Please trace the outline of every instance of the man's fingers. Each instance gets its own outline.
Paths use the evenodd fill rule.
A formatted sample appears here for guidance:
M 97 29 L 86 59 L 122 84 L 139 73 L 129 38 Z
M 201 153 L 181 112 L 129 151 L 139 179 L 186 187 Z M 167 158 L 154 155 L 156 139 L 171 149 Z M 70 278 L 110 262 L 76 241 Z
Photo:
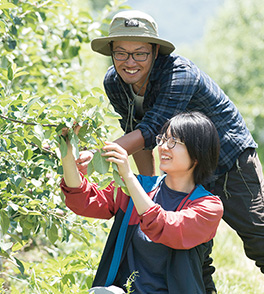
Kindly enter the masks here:
M 87 161 L 89 163 L 93 157 L 93 153 L 88 150 L 84 150 L 86 151 L 80 151 L 79 156 L 79 157 L 76 161 L 76 163 L 83 163 Z
M 77 164 L 77 167 L 79 171 L 80 172 L 84 175 L 88 174 L 87 173 L 87 170 L 88 164 L 83 165 L 85 164 Z

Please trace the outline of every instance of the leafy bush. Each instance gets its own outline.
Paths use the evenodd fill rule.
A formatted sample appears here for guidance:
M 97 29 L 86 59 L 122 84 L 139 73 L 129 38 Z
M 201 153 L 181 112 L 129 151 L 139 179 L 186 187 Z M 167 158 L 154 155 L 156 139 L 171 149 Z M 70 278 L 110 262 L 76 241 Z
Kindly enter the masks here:
M 105 223 L 77 217 L 66 209 L 59 187 L 62 171 L 60 160 L 60 152 L 65 153 L 65 148 L 60 136 L 62 127 L 72 128 L 76 122 L 82 126 L 78 137 L 71 132 L 71 141 L 78 157 L 79 147 L 101 148 L 103 139 L 116 130 L 111 122 L 119 117 L 110 108 L 104 93 L 98 86 L 97 74 L 102 66 L 94 57 L 89 56 L 88 44 L 91 38 L 102 33 L 108 24 L 111 13 L 121 7 L 121 1 L 113 1 L 97 14 L 96 18 L 92 17 L 90 7 L 82 2 L 58 0 L 48 1 L 4 1 L 0 2 L 0 48 L 1 52 L 0 63 L 0 163 L 1 167 L 0 182 L 0 273 L 0 281 L 3 291 L 14 293 L 85 293 L 90 286 L 105 236 L 104 232 L 108 230 Z M 105 164 L 94 162 L 93 180 L 101 181 L 100 167 Z M 105 171 L 108 181 L 112 180 L 112 169 L 108 166 Z M 99 68 L 91 67 L 91 60 L 86 61 L 88 55 Z M 67 251 L 72 243 L 72 251 Z M 75 251 L 76 245 L 81 251 Z M 60 151 L 57 143 L 61 143 Z

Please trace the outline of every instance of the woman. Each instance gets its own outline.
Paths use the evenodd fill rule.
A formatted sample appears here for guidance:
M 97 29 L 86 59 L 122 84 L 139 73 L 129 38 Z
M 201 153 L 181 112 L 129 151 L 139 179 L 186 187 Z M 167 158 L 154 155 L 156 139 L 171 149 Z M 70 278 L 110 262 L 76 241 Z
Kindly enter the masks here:
M 120 175 L 125 181 L 130 197 L 120 189 L 114 194 L 114 187 L 111 183 L 106 189 L 98 190 L 96 183 L 90 183 L 79 173 L 69 145 L 67 157 L 62 158 L 64 174 L 61 187 L 66 197 L 66 205 L 77 214 L 89 217 L 109 219 L 115 215 L 115 221 L 111 230 L 94 282 L 93 286 L 102 286 L 94 289 L 95 293 L 105 293 L 99 291 L 113 291 L 108 293 L 119 293 L 102 287 L 107 285 L 109 270 L 118 233 L 131 196 L 134 205 L 129 222 L 117 274 L 111 284 L 124 289 L 124 285 L 131 274 L 137 272 L 136 278 L 132 285 L 133 293 L 184 294 L 205 293 L 202 269 L 204 262 L 204 257 L 212 250 L 212 239 L 215 234 L 223 213 L 223 206 L 218 197 L 205 190 L 201 185 L 208 178 L 216 168 L 219 152 L 219 140 L 217 132 L 212 122 L 205 116 L 199 112 L 179 113 L 166 123 L 157 137 L 157 141 L 160 164 L 160 169 L 166 174 L 160 177 L 135 176 L 130 168 L 127 152 L 121 147 L 115 143 L 106 142 L 103 155 L 107 161 L 117 164 Z

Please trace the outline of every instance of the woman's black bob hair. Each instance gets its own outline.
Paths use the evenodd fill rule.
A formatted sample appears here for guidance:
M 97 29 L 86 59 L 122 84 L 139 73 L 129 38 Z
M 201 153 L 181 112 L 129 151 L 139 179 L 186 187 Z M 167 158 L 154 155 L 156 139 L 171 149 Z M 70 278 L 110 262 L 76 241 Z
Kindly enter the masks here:
M 208 117 L 201 113 L 196 111 L 179 113 L 165 123 L 161 130 L 161 134 L 165 134 L 169 131 L 172 136 L 184 142 L 188 151 L 190 157 L 193 162 L 196 160 L 197 164 L 194 170 L 194 178 L 195 184 L 202 184 L 206 182 L 214 172 L 217 166 L 220 148 L 219 138 L 218 133 L 212 121 Z

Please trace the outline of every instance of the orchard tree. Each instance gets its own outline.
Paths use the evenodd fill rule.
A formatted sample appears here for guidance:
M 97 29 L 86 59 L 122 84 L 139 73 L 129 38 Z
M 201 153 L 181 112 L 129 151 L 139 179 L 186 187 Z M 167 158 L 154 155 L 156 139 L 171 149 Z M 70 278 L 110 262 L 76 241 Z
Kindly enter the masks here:
M 110 125 L 119 117 L 112 111 L 98 82 L 101 67 L 106 66 L 99 63 L 94 55 L 89 53 L 88 45 L 92 37 L 101 35 L 109 24 L 111 13 L 123 7 L 121 1 L 112 1 L 98 13 L 92 13 L 91 5 L 76 1 L 66 0 L 29 1 L 23 0 L 1 0 L 0 5 L 0 162 L 1 169 L 0 176 L 0 285 L 5 293 L 86 293 L 91 284 L 96 264 L 98 239 L 95 234 L 99 227 L 101 231 L 108 230 L 102 222 L 80 219 L 66 209 L 59 187 L 62 174 L 60 155 L 64 156 L 66 152 L 66 144 L 60 133 L 63 127 L 69 127 L 69 139 L 74 148 L 76 159 L 80 148 L 86 147 L 100 150 L 95 155 L 88 175 L 103 187 L 114 178 L 117 184 L 123 185 L 115 166 L 109 166 L 99 155 L 103 140 L 117 129 Z M 30 262 L 24 259 L 27 251 L 40 246 L 52 257 Z M 87 250 L 78 253 L 71 244 L 74 238 Z M 76 123 L 82 126 L 78 138 L 73 131 L 73 127 Z
M 212 20 L 205 35 L 203 50 L 203 66 L 206 70 L 220 85 L 238 107 L 246 121 L 248 126 L 259 145 L 258 152 L 261 158 L 262 163 L 264 163 L 264 108 L 262 108 L 264 92 L 264 68 L 263 64 L 264 46 L 263 38 L 264 34 L 264 9 L 263 2 L 259 0 L 244 1 L 238 0 L 226 0 L 224 5 L 220 9 L 217 17 Z

